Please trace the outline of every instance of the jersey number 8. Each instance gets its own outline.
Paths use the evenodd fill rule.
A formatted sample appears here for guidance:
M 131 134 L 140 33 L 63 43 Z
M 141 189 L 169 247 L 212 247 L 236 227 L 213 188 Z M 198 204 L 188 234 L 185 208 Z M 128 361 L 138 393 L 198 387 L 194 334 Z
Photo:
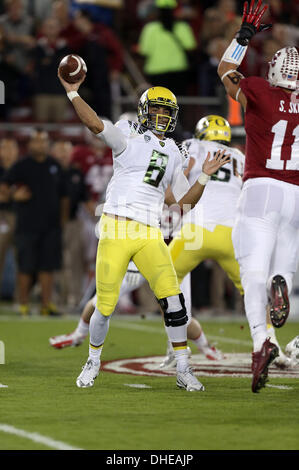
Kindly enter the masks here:
M 168 161 L 168 155 L 162 153 L 154 149 L 151 156 L 150 162 L 143 180 L 144 182 L 158 188 L 160 182 L 165 174 L 166 168 Z

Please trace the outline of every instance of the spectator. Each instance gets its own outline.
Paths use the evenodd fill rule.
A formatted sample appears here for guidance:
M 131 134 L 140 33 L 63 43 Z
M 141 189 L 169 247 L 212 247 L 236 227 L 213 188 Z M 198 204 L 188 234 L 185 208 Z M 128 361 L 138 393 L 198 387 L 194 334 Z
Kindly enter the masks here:
M 0 24 L 0 56 L 1 78 L 4 84 L 10 84 L 6 87 L 5 94 L 5 106 L 0 106 L 0 118 L 5 120 L 9 119 L 11 110 L 13 106 L 19 104 L 19 83 L 21 79 L 21 74 L 15 66 L 12 59 L 6 46 L 4 32 L 2 27 Z
M 187 22 L 175 20 L 172 7 L 164 8 L 157 8 L 157 19 L 146 24 L 142 30 L 139 39 L 138 50 L 141 55 L 145 57 L 144 72 L 148 80 L 153 86 L 158 85 L 168 87 L 177 95 L 183 95 L 187 93 L 187 85 L 191 78 L 189 74 L 190 70 L 189 59 L 188 54 L 196 50 L 197 44 L 192 30 Z
M 52 122 L 58 122 L 64 120 L 66 111 L 68 105 L 68 101 L 63 89 L 57 77 L 57 72 L 58 66 L 62 58 L 70 52 L 65 40 L 59 36 L 60 30 L 59 24 L 57 20 L 53 18 L 47 18 L 42 25 L 41 36 L 38 40 L 32 54 L 34 75 L 34 116 L 37 121 Z
M 218 10 L 226 23 L 230 23 L 229 22 L 234 20 L 236 16 L 237 5 L 236 4 L 236 0 L 218 0 L 217 7 Z
M 0 18 L 0 29 L 3 34 L 4 42 L 2 49 L 4 67 L 1 67 L 1 78 L 5 83 L 9 83 L 7 100 L 8 109 L 1 111 L 1 117 L 7 118 L 11 105 L 15 105 L 20 106 L 20 103 L 30 97 L 32 92 L 30 76 L 30 52 L 35 43 L 35 39 L 33 35 L 34 31 L 34 26 L 33 19 L 25 13 L 22 0 L 6 0 L 5 5 L 5 12 Z
M 100 23 L 94 23 L 92 17 L 84 10 L 78 10 L 75 15 L 74 20 L 75 26 L 82 35 L 82 39 L 81 44 L 78 49 L 78 53 L 83 57 L 87 65 L 88 73 L 84 84 L 91 92 L 91 98 L 87 100 L 90 102 L 97 113 L 110 119 L 111 117 L 111 94 L 110 81 L 118 80 L 121 71 L 123 66 L 123 53 L 121 44 L 111 29 Z
M 202 22 L 202 15 L 203 13 L 202 2 L 198 2 L 194 0 L 182 0 L 178 2 L 178 6 L 175 11 L 176 18 L 180 20 L 187 21 L 190 25 L 192 29 L 196 38 L 198 35 L 198 31 L 200 30 Z
M 15 222 L 15 216 L 12 201 L 8 190 L 5 186 L 1 184 L 1 179 L 6 171 L 18 160 L 19 148 L 16 140 L 12 138 L 3 138 L 0 143 L 0 285 L 5 274 L 4 271 L 4 265 L 8 251 L 12 249 L 14 240 Z
M 83 293 L 83 285 L 85 266 L 83 232 L 82 221 L 78 216 L 78 211 L 81 205 L 85 203 L 88 199 L 87 190 L 82 172 L 71 164 L 71 158 L 73 147 L 72 143 L 68 141 L 62 140 L 54 143 L 52 149 L 52 155 L 60 164 L 66 173 L 67 194 L 69 198 L 70 204 L 69 220 L 66 223 L 63 230 L 63 268 L 61 274 L 62 300 L 70 307 L 78 305 Z
M 23 0 L 24 7 L 27 14 L 33 18 L 38 27 L 47 17 L 49 17 L 53 0 Z
M 24 315 L 29 314 L 29 299 L 31 288 L 36 277 L 41 287 L 41 315 L 55 315 L 59 314 L 52 303 L 53 279 L 53 273 L 61 268 L 61 227 L 67 218 L 67 203 L 65 177 L 60 164 L 49 155 L 49 141 L 48 134 L 38 128 L 31 136 L 28 149 L 29 155 L 15 163 L 3 177 L 3 182 L 11 187 L 13 198 L 16 203 L 16 242 L 18 273 L 19 281 L 18 290 L 20 305 L 20 313 Z
M 6 9 L 6 13 L 0 17 L 0 24 L 4 33 L 11 64 L 13 64 L 17 70 L 22 73 L 28 72 L 30 50 L 35 44 L 35 39 L 33 35 L 34 31 L 34 23 L 32 18 L 24 12 L 23 0 L 6 0 L 5 5 Z
M 219 32 L 225 32 L 226 28 L 226 24 L 225 19 L 221 14 L 221 12 L 216 8 L 209 8 L 204 11 L 202 27 L 199 33 L 199 42 L 202 49 L 205 49 L 210 41 L 215 38 L 219 37 Z
M 60 32 L 60 36 L 67 41 L 68 45 L 72 52 L 76 52 L 80 45 L 82 41 L 82 35 L 75 26 L 70 14 L 69 0 L 54 0 L 52 4 L 51 13 L 51 17 L 55 18 L 59 22 Z

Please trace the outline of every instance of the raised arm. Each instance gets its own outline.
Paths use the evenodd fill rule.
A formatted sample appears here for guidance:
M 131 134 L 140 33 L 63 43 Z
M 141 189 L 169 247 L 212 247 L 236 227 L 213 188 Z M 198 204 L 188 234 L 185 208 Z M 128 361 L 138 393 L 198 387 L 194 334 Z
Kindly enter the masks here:
M 102 132 L 104 128 L 104 123 L 92 108 L 79 96 L 78 92 L 80 85 L 84 82 L 85 76 L 79 81 L 77 83 L 71 84 L 65 81 L 58 72 L 58 76 L 60 81 L 65 89 L 68 97 L 72 103 L 77 114 L 81 121 L 85 125 L 95 134 Z
M 84 125 L 88 127 L 88 129 L 104 141 L 106 145 L 110 147 L 116 156 L 123 152 L 127 146 L 127 142 L 123 133 L 110 121 L 102 120 L 92 108 L 82 99 L 78 93 L 79 87 L 83 83 L 85 76 L 75 84 L 71 84 L 65 81 L 58 72 L 59 79 L 66 91 L 67 95 L 71 102 L 79 118 Z
M 243 15 L 241 27 L 225 52 L 218 66 L 218 74 L 222 81 L 229 96 L 238 101 L 239 101 L 243 108 L 246 109 L 247 101 L 245 94 L 242 91 L 240 87 L 240 82 L 243 77 L 237 70 L 243 59 L 246 53 L 250 39 L 257 33 L 264 30 L 268 29 L 273 25 L 267 25 L 261 24 L 262 17 L 268 7 L 268 4 L 261 8 L 262 0 L 258 0 L 256 8 L 254 6 L 255 0 L 251 0 L 250 6 L 248 8 L 248 2 L 246 1 L 243 8 Z

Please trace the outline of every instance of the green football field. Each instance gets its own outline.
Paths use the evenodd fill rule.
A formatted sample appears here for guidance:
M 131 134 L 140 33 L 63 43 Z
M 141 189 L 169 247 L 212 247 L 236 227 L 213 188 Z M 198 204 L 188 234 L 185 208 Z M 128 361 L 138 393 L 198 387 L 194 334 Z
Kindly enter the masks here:
M 205 359 L 191 344 L 193 368 L 206 388 L 205 392 L 187 392 L 176 387 L 174 370 L 162 374 L 158 367 L 166 348 L 166 338 L 163 326 L 158 317 L 141 319 L 138 315 L 116 316 L 111 320 L 109 332 L 102 355 L 103 369 L 92 389 L 78 389 L 75 382 L 88 355 L 88 341 L 79 347 L 55 350 L 49 346 L 48 337 L 72 331 L 77 323 L 75 317 L 48 319 L 35 316 L 25 320 L 2 309 L 0 313 L 0 338 L 5 348 L 5 363 L 0 365 L 0 450 L 48 450 L 52 449 L 121 450 L 299 450 L 299 367 L 285 372 L 271 366 L 269 383 L 258 395 L 251 392 L 250 360 L 251 344 L 249 329 L 245 318 L 228 320 L 218 319 L 201 321 L 208 339 L 226 354 L 226 358 L 216 363 Z M 283 348 L 299 331 L 299 323 L 289 322 L 276 333 Z

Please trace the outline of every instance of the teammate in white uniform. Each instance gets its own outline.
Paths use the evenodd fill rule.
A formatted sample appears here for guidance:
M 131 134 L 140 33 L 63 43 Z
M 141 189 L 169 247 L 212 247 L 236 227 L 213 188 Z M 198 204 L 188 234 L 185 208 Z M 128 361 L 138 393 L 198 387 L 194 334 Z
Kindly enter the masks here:
M 169 247 L 182 292 L 188 299 L 188 285 L 185 281 L 186 277 L 198 264 L 207 259 L 212 259 L 218 263 L 227 274 L 243 297 L 244 293 L 241 282 L 239 265 L 236 259 L 232 239 L 232 231 L 237 214 L 237 207 L 242 187 L 242 179 L 245 157 L 237 148 L 227 146 L 231 140 L 231 130 L 228 121 L 221 116 L 209 115 L 201 119 L 196 125 L 194 138 L 186 140 L 184 144 L 194 162 L 188 177 L 191 185 L 201 172 L 204 156 L 207 152 L 214 153 L 220 148 L 231 154 L 231 162 L 219 169 L 217 173 L 212 176 L 199 203 L 184 217 L 182 229 L 173 240 Z M 272 340 L 279 348 L 279 356 L 274 363 L 279 367 L 286 367 L 290 366 L 290 361 L 283 353 L 278 343 L 272 324 L 268 318 L 268 333 Z M 188 338 L 200 344 L 204 339 L 199 325 L 195 325 L 197 320 L 193 319 L 193 325 L 188 327 Z M 168 352 L 162 367 L 174 362 L 172 348 L 168 346 Z M 194 236 L 195 245 L 192 249 L 192 236 Z M 187 311 L 192 306 L 186 302 Z M 216 358 L 221 358 L 221 354 L 216 354 Z
M 82 80 L 76 84 L 69 84 L 59 77 L 81 121 L 112 149 L 114 173 L 107 189 L 106 200 L 99 226 L 99 238 L 96 272 L 97 305 L 90 323 L 90 339 L 89 356 L 83 369 L 76 382 L 78 387 L 92 387 L 100 369 L 100 360 L 103 344 L 108 332 L 110 316 L 113 312 L 118 299 L 120 287 L 130 260 L 134 261 L 139 270 L 148 281 L 162 309 L 169 338 L 174 347 L 177 361 L 177 385 L 189 391 L 204 391 L 203 385 L 197 380 L 189 366 L 187 350 L 187 313 L 167 247 L 164 242 L 159 226 L 166 189 L 171 186 L 180 207 L 186 204 L 196 205 L 210 176 L 230 159 L 219 151 L 212 159 L 209 154 L 203 166 L 203 171 L 198 180 L 190 189 L 182 170 L 182 155 L 172 139 L 164 139 L 165 132 L 174 130 L 177 119 L 178 108 L 175 97 L 168 89 L 161 87 L 150 88 L 141 97 L 138 108 L 138 117 L 141 128 L 123 120 L 116 126 L 109 122 L 101 120 L 96 114 L 77 93 Z
M 241 175 L 243 170 L 244 156 L 239 150 L 227 146 L 231 139 L 231 132 L 229 123 L 222 116 L 210 115 L 201 119 L 196 125 L 194 138 L 186 140 L 183 145 L 187 150 L 193 162 L 188 178 L 190 185 L 196 180 L 201 171 L 206 152 L 215 153 L 220 149 L 227 153 L 231 154 L 231 161 L 221 168 L 212 176 L 200 201 L 194 208 L 183 217 L 183 224 L 177 232 L 169 247 L 182 292 L 187 299 L 189 287 L 185 277 L 205 259 L 213 259 L 223 268 L 243 296 L 239 272 L 239 267 L 235 258 L 231 238 L 231 233 L 236 213 L 236 205 L 240 194 L 242 183 Z M 220 359 L 224 356 L 214 348 L 214 352 L 208 344 L 200 326 L 196 319 L 192 319 L 192 323 L 188 328 L 188 338 L 194 341 L 199 349 L 204 341 L 211 351 L 211 359 Z M 168 367 L 174 363 L 174 356 L 171 346 L 168 345 L 167 355 L 161 367 Z M 189 317 L 191 317 L 191 301 L 186 305 Z

